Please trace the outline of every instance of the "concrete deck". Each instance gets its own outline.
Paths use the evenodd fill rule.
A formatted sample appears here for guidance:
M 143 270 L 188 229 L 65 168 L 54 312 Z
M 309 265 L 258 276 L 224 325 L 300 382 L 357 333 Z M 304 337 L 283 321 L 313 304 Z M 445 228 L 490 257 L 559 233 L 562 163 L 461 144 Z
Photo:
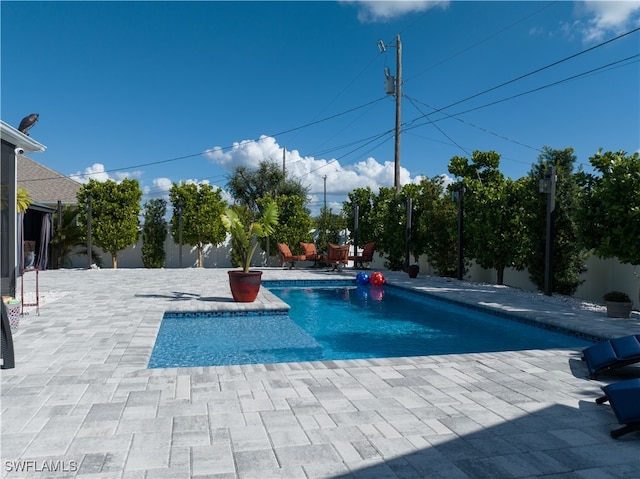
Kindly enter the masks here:
M 159 478 L 493 478 L 640 478 L 640 433 L 613 440 L 608 433 L 618 425 L 609 405 L 595 405 L 602 384 L 640 376 L 639 367 L 631 366 L 594 381 L 586 379 L 586 369 L 577 350 L 543 350 L 386 359 L 167 369 L 146 369 L 164 311 L 284 307 L 278 298 L 263 288 L 257 302 L 248 306 L 232 302 L 225 269 L 117 270 L 48 270 L 40 273 L 40 289 L 44 300 L 38 317 L 32 307 L 14 335 L 17 367 L 1 371 L 1 438 L 2 477 Z M 482 305 L 604 338 L 640 332 L 640 316 L 636 311 L 630 320 L 615 320 L 555 297 L 515 294 L 511 289 L 424 277 L 410 280 L 402 273 L 385 273 L 390 283 L 409 285 L 446 298 Z M 324 271 L 265 269 L 264 279 L 352 278 L 356 272 L 330 273 Z

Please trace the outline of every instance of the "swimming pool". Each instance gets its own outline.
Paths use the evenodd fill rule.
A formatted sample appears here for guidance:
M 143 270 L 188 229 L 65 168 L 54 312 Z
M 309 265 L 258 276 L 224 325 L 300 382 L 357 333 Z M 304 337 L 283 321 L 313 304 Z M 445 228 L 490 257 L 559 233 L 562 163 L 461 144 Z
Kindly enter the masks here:
M 334 284 L 330 286 L 306 285 L 279 285 L 275 283 L 268 288 L 292 307 L 288 313 L 249 314 L 215 313 L 167 313 L 163 319 L 149 363 L 150 368 L 290 362 L 430 355 L 536 349 L 587 347 L 592 343 L 579 338 L 540 328 L 394 287 L 356 286 L 352 284 Z

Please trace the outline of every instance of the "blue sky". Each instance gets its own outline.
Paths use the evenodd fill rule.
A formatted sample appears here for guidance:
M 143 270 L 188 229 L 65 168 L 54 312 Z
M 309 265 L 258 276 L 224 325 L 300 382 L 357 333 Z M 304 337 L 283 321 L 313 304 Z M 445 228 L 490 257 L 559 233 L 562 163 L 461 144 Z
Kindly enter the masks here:
M 395 98 L 385 93 L 385 68 L 396 74 L 396 35 L 400 35 L 402 47 L 402 86 L 401 183 L 446 173 L 452 156 L 471 156 L 473 150 L 493 150 L 501 154 L 501 172 L 515 179 L 527 174 L 544 146 L 561 149 L 573 146 L 579 162 L 588 168 L 588 158 L 599 149 L 632 152 L 640 150 L 640 31 L 601 44 L 640 27 L 640 2 L 436 2 L 410 1 L 380 2 L 20 2 L 1 2 L 1 119 L 15 127 L 31 112 L 41 116 L 29 134 L 48 149 L 30 157 L 76 180 L 138 178 L 147 199 L 164 196 L 173 181 L 205 181 L 223 188 L 233 167 L 270 160 L 282 165 L 284 148 L 286 171 L 310 187 L 312 211 L 322 206 L 326 178 L 327 204 L 337 210 L 349 191 L 357 187 L 393 186 Z M 377 46 L 379 39 L 388 47 L 382 54 Z

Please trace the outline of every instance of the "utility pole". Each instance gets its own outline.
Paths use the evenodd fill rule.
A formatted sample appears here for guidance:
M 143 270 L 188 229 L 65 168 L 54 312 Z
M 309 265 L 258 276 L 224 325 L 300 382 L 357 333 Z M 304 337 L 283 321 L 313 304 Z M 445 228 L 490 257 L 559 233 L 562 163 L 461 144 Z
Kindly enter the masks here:
M 400 145 L 401 123 L 401 104 L 402 66 L 402 49 L 399 33 L 396 37 L 396 79 L 395 83 L 396 107 L 395 136 L 395 154 L 394 161 L 395 165 L 394 184 L 397 194 L 400 190 Z
M 285 167 L 286 157 L 286 147 L 283 146 L 283 150 L 282 169 L 282 173 L 284 178 L 286 178 L 286 171 Z
M 395 105 L 395 131 L 394 178 L 394 186 L 397 194 L 400 190 L 400 148 L 401 126 L 401 110 L 402 88 L 402 47 L 399 33 L 396 37 L 396 74 L 395 78 L 389 74 L 389 68 L 385 68 L 386 84 L 386 93 L 395 95 L 396 104 Z M 386 46 L 383 41 L 379 41 L 378 46 L 382 54 L 386 51 Z

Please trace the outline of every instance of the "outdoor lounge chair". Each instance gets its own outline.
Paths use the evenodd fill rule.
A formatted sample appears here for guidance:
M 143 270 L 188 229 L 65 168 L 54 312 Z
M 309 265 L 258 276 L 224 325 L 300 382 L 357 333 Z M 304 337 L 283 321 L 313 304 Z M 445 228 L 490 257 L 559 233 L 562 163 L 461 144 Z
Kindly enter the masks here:
M 303 255 L 293 255 L 290 250 L 287 244 L 282 243 L 278 243 L 278 248 L 281 260 L 281 264 L 284 266 L 285 263 L 290 263 L 289 269 L 293 269 L 295 262 L 300 261 L 305 261 L 306 257 Z
M 375 251 L 376 243 L 374 242 L 370 242 L 365 245 L 361 254 L 354 256 L 348 256 L 348 260 L 354 261 L 354 266 L 360 265 L 360 268 L 364 268 L 364 263 L 369 263 L 373 261 L 373 255 Z
M 300 242 L 301 247 L 304 255 L 308 261 L 314 261 L 314 267 L 321 256 L 317 253 L 316 245 L 313 243 L 308 243 Z
M 601 388 L 606 395 L 595 400 L 597 404 L 602 404 L 607 401 L 609 401 L 618 421 L 623 427 L 610 432 L 612 438 L 616 439 L 628 433 L 635 431 L 640 431 L 640 379 L 631 379 L 608 385 Z
M 583 360 L 586 361 L 590 379 L 595 379 L 599 373 L 635 363 L 640 362 L 640 335 L 629 335 L 601 342 L 588 347 L 582 351 L 583 355 Z
M 329 244 L 329 248 L 327 256 L 323 256 L 323 261 L 333 266 L 332 271 L 339 270 L 339 265 L 346 265 L 348 262 L 349 245 L 340 246 L 330 243 Z

